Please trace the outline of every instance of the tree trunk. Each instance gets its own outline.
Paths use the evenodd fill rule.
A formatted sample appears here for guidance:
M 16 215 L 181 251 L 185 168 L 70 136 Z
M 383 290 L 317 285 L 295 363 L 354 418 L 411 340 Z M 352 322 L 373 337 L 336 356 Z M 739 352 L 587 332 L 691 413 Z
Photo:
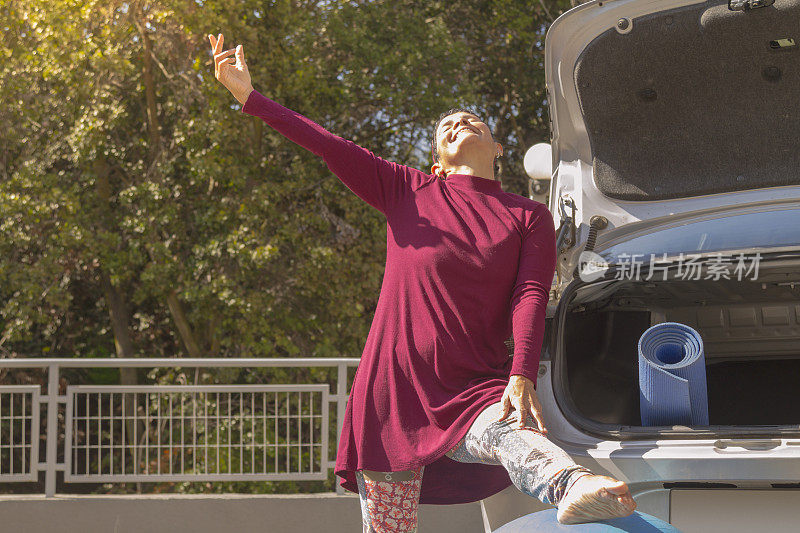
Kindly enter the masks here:
M 203 354 L 196 340 L 177 294 L 175 290 L 170 290 L 167 295 L 167 302 L 169 310 L 179 332 L 187 351 L 190 357 L 195 358 L 202 357 Z
M 98 270 L 111 323 L 117 357 L 128 358 L 137 357 L 129 329 L 130 315 L 127 306 L 118 288 L 114 286 L 107 271 L 101 264 Z M 107 229 L 110 219 L 110 206 L 111 188 L 108 177 L 112 169 L 105 160 L 99 158 L 94 161 L 94 168 L 96 179 L 96 188 L 104 213 L 99 220 L 103 229 Z M 132 394 L 125 394 L 124 399 L 125 406 L 124 413 L 126 420 L 127 444 L 133 445 L 134 425 L 133 419 L 136 408 L 136 396 Z M 138 384 L 138 373 L 136 368 L 124 368 L 120 369 L 120 384 L 126 386 Z M 131 453 L 130 457 L 134 457 L 134 471 L 138 473 L 138 457 Z M 144 430 L 141 425 L 136 431 Z
M 155 160 L 158 154 L 160 146 L 160 136 L 156 100 L 155 96 L 154 79 L 152 71 L 152 48 L 150 39 L 145 28 L 139 26 L 140 32 L 144 46 L 143 57 L 143 78 L 145 90 L 146 102 L 150 140 L 150 144 L 149 151 L 151 155 L 151 161 Z

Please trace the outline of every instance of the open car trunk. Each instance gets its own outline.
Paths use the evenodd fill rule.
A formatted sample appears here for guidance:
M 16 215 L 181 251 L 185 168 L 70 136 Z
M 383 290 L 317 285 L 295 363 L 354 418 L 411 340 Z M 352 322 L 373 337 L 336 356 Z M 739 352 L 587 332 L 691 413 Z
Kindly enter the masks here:
M 556 317 L 554 345 L 554 388 L 559 406 L 572 423 L 590 433 L 621 439 L 656 433 L 662 436 L 706 436 L 725 433 L 746 434 L 800 433 L 800 316 L 800 274 L 796 265 L 753 279 L 660 279 L 606 279 L 590 283 L 574 282 L 563 296 Z M 710 426 L 682 427 L 642 427 L 639 408 L 638 341 L 650 326 L 663 322 L 680 322 L 697 330 L 703 339 L 706 367 Z

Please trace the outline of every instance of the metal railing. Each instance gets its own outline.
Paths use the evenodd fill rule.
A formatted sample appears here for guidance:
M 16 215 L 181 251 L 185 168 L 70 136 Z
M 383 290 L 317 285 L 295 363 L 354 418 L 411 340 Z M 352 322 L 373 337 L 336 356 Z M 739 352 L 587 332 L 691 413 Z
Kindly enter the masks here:
M 341 433 L 347 398 L 348 368 L 358 366 L 359 358 L 189 359 L 145 358 L 115 358 L 93 359 L 40 358 L 34 359 L 0 359 L 0 368 L 47 369 L 47 394 L 42 394 L 38 385 L 0 385 L 0 482 L 37 481 L 39 472 L 45 472 L 45 496 L 55 496 L 57 471 L 64 471 L 64 483 L 116 482 L 326 480 L 336 461 L 329 459 L 330 407 L 336 405 L 337 440 Z M 62 368 L 107 368 L 180 368 L 337 367 L 333 393 L 328 383 L 247 385 L 67 385 L 65 395 L 58 394 Z M 40 413 L 46 407 L 45 460 L 39 461 Z M 63 461 L 59 461 L 59 440 L 63 440 Z M 63 431 L 57 415 L 63 406 Z M 336 493 L 344 492 L 337 482 Z

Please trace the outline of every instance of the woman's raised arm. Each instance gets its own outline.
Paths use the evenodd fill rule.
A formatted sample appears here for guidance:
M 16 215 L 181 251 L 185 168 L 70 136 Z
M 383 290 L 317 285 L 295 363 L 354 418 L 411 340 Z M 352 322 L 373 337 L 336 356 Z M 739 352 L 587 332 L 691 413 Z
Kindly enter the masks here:
M 430 177 L 418 170 L 384 160 L 363 147 L 333 134 L 315 122 L 277 103 L 253 89 L 241 45 L 226 51 L 222 51 L 223 37 L 221 33 L 218 40 L 209 35 L 213 49 L 215 64 L 215 76 L 243 106 L 241 112 L 258 117 L 290 140 L 323 158 L 330 170 L 356 195 L 386 215 L 402 196 Z M 235 59 L 229 55 L 235 52 Z

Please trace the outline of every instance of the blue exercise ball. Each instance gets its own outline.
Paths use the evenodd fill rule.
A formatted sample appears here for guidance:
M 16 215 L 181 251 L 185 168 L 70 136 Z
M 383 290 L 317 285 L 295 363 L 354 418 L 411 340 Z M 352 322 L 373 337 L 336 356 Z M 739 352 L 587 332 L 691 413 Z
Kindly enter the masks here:
M 567 525 L 560 524 L 557 520 L 557 509 L 554 508 L 529 514 L 512 521 L 497 529 L 492 533 L 529 533 L 552 532 L 589 533 L 617 533 L 621 532 L 632 533 L 681 533 L 677 528 L 653 516 L 636 511 L 631 516 L 581 524 Z

